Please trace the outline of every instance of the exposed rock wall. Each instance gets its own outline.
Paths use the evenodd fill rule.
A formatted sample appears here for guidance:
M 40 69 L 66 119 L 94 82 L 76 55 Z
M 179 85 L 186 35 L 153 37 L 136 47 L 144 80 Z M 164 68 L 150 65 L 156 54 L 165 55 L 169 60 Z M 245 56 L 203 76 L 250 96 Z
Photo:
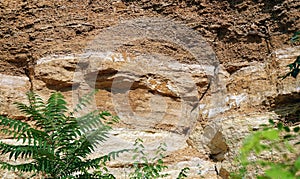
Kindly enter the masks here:
M 190 166 L 195 177 L 200 170 L 202 175 L 208 177 L 216 176 L 215 167 L 229 170 L 243 138 L 249 133 L 249 129 L 256 128 L 270 118 L 278 118 L 283 105 L 299 99 L 299 81 L 291 79 L 282 81 L 277 78 L 285 73 L 286 65 L 294 60 L 300 53 L 300 47 L 289 45 L 289 38 L 300 26 L 300 4 L 297 0 L 263 1 L 158 1 L 30 1 L 0 1 L 0 40 L 1 44 L 0 49 L 0 114 L 23 118 L 13 105 L 14 101 L 24 101 L 26 91 L 33 89 L 46 99 L 52 91 L 61 91 L 67 98 L 70 105 L 74 104 L 79 96 L 96 87 L 100 91 L 95 97 L 95 108 L 111 111 L 121 117 L 121 122 L 112 133 L 112 139 L 103 152 L 115 149 L 130 147 L 137 137 L 144 138 L 150 152 L 161 142 L 167 142 L 169 156 L 166 160 L 174 177 L 179 167 Z M 125 166 L 131 156 L 125 155 L 110 165 Z M 205 93 L 199 104 L 198 99 Z

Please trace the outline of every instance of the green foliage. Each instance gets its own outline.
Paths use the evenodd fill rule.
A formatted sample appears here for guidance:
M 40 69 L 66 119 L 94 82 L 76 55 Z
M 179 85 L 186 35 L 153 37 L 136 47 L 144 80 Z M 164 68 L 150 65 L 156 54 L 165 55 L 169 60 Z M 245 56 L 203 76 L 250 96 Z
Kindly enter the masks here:
M 138 138 L 135 141 L 133 152 L 134 153 L 133 158 L 134 162 L 132 168 L 135 170 L 129 175 L 130 179 L 151 179 L 164 178 L 170 175 L 167 173 L 163 173 L 164 170 L 168 168 L 164 163 L 163 158 L 165 157 L 164 152 L 166 151 L 166 147 L 167 147 L 165 143 L 161 143 L 157 148 L 153 157 L 150 157 L 149 154 L 144 153 L 145 148 L 143 144 L 143 140 Z M 188 171 L 191 170 L 187 167 L 184 167 L 178 175 L 177 179 L 183 179 L 187 177 Z
M 297 31 L 297 33 L 296 31 L 291 39 L 291 41 L 292 43 L 299 42 L 300 42 L 300 31 Z
M 19 110 L 25 114 L 31 123 L 23 122 L 18 120 L 0 116 L 0 123 L 1 127 L 0 132 L 10 136 L 17 141 L 21 141 L 22 145 L 11 145 L 0 141 L 0 151 L 2 155 L 9 154 L 9 159 L 26 159 L 31 162 L 16 164 L 12 164 L 8 162 L 0 161 L 1 169 L 6 169 L 14 171 L 27 172 L 33 172 L 47 177 L 54 178 L 115 178 L 106 171 L 91 174 L 87 170 L 102 167 L 105 169 L 105 163 L 118 156 L 120 153 L 128 150 L 123 150 L 116 152 L 112 152 L 107 155 L 92 159 L 85 158 L 93 152 L 95 147 L 106 140 L 108 132 L 111 128 L 108 124 L 115 122 L 118 119 L 107 112 L 101 112 L 97 110 L 88 113 L 79 117 L 74 115 L 89 104 L 92 93 L 80 99 L 80 102 L 72 112 L 68 112 L 67 104 L 62 93 L 53 93 L 45 104 L 37 94 L 30 92 L 26 94 L 29 101 L 29 105 L 21 103 L 16 103 Z M 78 173 L 77 177 L 73 173 Z
M 168 176 L 168 174 L 163 174 L 161 173 L 163 170 L 168 168 L 168 167 L 164 165 L 164 163 L 162 159 L 164 158 L 163 152 L 167 151 L 166 150 L 166 144 L 160 144 L 156 151 L 155 152 L 155 156 L 151 158 L 145 152 L 144 154 L 145 147 L 144 147 L 142 139 L 136 139 L 134 146 L 133 152 L 134 154 L 132 159 L 136 161 L 133 164 L 134 171 L 129 175 L 131 179 L 147 179 L 162 178 Z
M 278 179 L 276 178 L 289 179 L 300 178 L 299 174 L 300 170 L 300 152 L 294 149 L 300 144 L 299 138 L 300 128 L 299 126 L 293 128 L 286 126 L 282 123 L 276 123 L 272 120 L 269 120 L 270 124 L 265 126 L 262 130 L 254 132 L 253 134 L 246 138 L 242 147 L 240 151 L 240 155 L 238 160 L 241 166 L 238 172 L 232 173 L 231 178 L 244 178 L 248 175 L 248 170 L 261 169 L 263 170 L 263 174 L 256 177 L 259 178 Z M 282 77 L 284 79 L 289 76 L 296 78 L 300 71 L 300 56 L 298 56 L 294 62 L 288 65 L 290 69 L 289 73 Z M 300 42 L 300 30 L 294 34 L 291 40 L 292 43 Z M 273 158 L 267 160 L 262 158 L 262 153 L 269 153 Z M 274 152 L 275 153 L 280 156 L 273 156 Z
M 298 56 L 294 62 L 288 65 L 288 66 L 290 70 L 291 71 L 287 73 L 283 78 L 284 79 L 289 76 L 291 76 L 295 78 L 296 78 L 300 71 L 299 67 L 300 63 L 300 56 Z
M 292 63 L 288 65 L 286 66 L 288 66 L 290 70 L 291 71 L 287 73 L 287 74 L 282 77 L 284 79 L 289 76 L 291 76 L 295 78 L 297 77 L 300 71 L 299 64 L 300 66 L 300 56 L 297 56 L 296 60 Z M 300 42 L 300 31 L 297 31 L 291 39 L 292 44 L 293 43 Z
M 190 169 L 191 168 L 186 167 L 182 169 L 177 178 L 178 179 L 183 179 L 187 177 L 188 177 L 188 173 Z
M 241 166 L 240 171 L 232 174 L 231 178 L 241 178 L 247 175 L 247 168 L 261 168 L 264 170 L 264 174 L 256 177 L 260 178 L 264 178 L 275 179 L 280 178 L 284 179 L 293 178 L 300 178 L 300 177 L 295 174 L 300 171 L 300 162 L 299 151 L 295 151 L 294 149 L 296 145 L 300 144 L 300 142 L 296 140 L 296 137 L 299 137 L 300 131 L 299 127 L 290 128 L 292 127 L 285 126 L 281 123 L 276 123 L 270 119 L 270 124 L 265 126 L 262 130 L 257 131 L 245 139 L 244 143 L 240 151 L 240 155 L 238 159 Z M 269 160 L 260 159 L 261 155 L 260 154 L 267 151 L 272 152 L 276 152 L 280 154 L 279 159 Z M 254 155 L 258 160 L 250 160 L 249 157 Z M 296 156 L 296 158 L 289 158 L 288 155 Z

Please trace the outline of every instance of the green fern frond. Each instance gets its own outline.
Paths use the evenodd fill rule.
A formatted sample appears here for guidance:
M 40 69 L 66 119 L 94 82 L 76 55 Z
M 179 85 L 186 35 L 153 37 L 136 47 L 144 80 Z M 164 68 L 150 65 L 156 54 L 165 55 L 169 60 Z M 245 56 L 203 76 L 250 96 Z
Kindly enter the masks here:
M 86 160 L 85 162 L 81 164 L 82 167 L 88 169 L 94 168 L 92 169 L 98 168 L 99 164 L 104 164 L 108 161 L 112 161 L 111 160 L 116 158 L 117 157 L 122 153 L 130 151 L 128 149 L 124 149 L 122 150 L 111 152 L 109 154 L 93 159 Z
M 36 122 L 35 125 L 38 127 L 43 127 L 45 123 L 47 120 L 44 115 L 45 109 L 46 107 L 43 101 L 39 96 L 34 93 L 30 91 L 31 92 L 26 93 L 27 97 L 28 97 L 29 105 L 23 104 L 25 103 L 16 102 L 14 103 L 21 112 L 23 113 L 32 120 Z
M 20 157 L 24 159 L 31 158 L 35 158 L 35 156 L 40 156 L 38 157 L 46 156 L 50 159 L 54 159 L 55 157 L 54 153 L 54 149 L 50 146 L 44 143 L 47 143 L 42 141 L 40 145 L 33 146 L 27 145 L 12 145 L 1 142 L 0 143 L 0 151 L 2 155 L 4 154 L 8 154 L 9 152 L 9 159 L 15 158 L 13 159 L 17 160 Z
M 21 111 L 25 113 L 24 114 L 32 115 L 32 110 L 39 112 L 42 112 L 45 107 L 45 105 L 43 101 L 38 95 L 31 91 L 30 91 L 26 93 L 26 94 L 29 104 L 28 106 L 22 103 L 17 102 L 13 103 L 16 104 Z
M 46 106 L 45 116 L 46 116 L 50 119 L 55 120 L 61 120 L 59 119 L 65 118 L 64 114 L 67 110 L 66 101 L 64 100 L 64 96 L 60 93 L 53 93 L 48 100 Z M 59 122 L 61 121 L 57 121 Z
M 101 126 L 103 127 L 98 127 L 98 128 L 86 134 L 86 138 L 91 144 L 92 145 L 95 147 L 99 144 L 105 142 L 108 137 L 108 132 L 111 128 L 108 126 Z
M 18 120 L 12 119 L 2 116 L 0 116 L 0 125 L 5 126 L 6 126 L 13 129 L 16 133 L 20 133 L 26 131 L 26 129 L 31 128 L 29 127 L 31 126 L 26 123 Z
M 1 169 L 6 169 L 12 171 L 30 172 L 36 172 L 37 170 L 36 164 L 34 163 L 26 163 L 14 165 L 6 162 L 1 162 L 0 160 Z
M 91 104 L 92 98 L 98 91 L 97 89 L 95 90 L 94 90 L 89 93 L 88 93 L 80 98 L 79 97 L 79 101 L 78 103 L 73 110 L 74 113 L 76 113 L 80 111 L 85 107 L 90 104 Z
M 91 179 L 115 179 L 117 178 L 113 176 L 113 175 L 109 173 L 105 173 L 99 172 L 101 173 L 91 174 L 89 173 L 79 174 L 75 176 L 74 177 L 74 178 L 78 178 Z
M 42 108 L 45 107 L 45 104 L 41 97 L 32 91 L 30 91 L 26 93 L 28 99 L 31 106 L 33 106 L 37 109 L 40 109 L 41 106 Z
M 97 110 L 95 110 L 81 117 L 78 117 L 77 120 L 79 126 L 83 133 L 86 133 L 92 130 L 105 126 L 109 127 L 108 126 L 118 122 L 120 120 L 118 120 L 119 118 L 115 116 L 113 116 L 109 113 L 105 111 L 104 112 L 100 112 Z
M 95 159 L 87 160 L 86 157 L 93 152 L 95 147 L 99 144 L 104 142 L 108 137 L 108 133 L 111 128 L 108 124 L 115 123 L 117 118 L 106 112 L 93 111 L 81 117 L 74 117 L 73 113 L 68 113 L 67 104 L 61 93 L 53 93 L 45 104 L 38 95 L 30 91 L 27 95 L 29 103 L 28 105 L 21 103 L 15 103 L 20 110 L 32 121 L 35 122 L 32 126 L 25 122 L 0 116 L 0 126 L 4 126 L 0 130 L 3 134 L 11 135 L 17 141 L 23 140 L 23 145 L 10 145 L 0 141 L 0 153 L 5 154 L 9 154 L 9 159 L 31 159 L 33 162 L 16 165 L 4 162 L 0 162 L 0 166 L 4 169 L 25 172 L 30 171 L 47 174 L 48 177 L 57 178 L 74 178 L 74 172 L 79 172 L 83 176 L 95 176 L 87 171 L 91 169 L 99 168 L 99 165 L 104 166 L 106 162 L 120 155 L 118 154 L 129 150 L 124 150 L 108 154 Z M 75 112 L 83 108 L 90 103 L 92 97 L 96 91 L 84 97 L 80 100 L 80 104 L 74 109 Z M 100 175 L 95 178 L 101 178 Z M 107 174 L 102 176 L 108 176 Z
M 27 140 L 29 144 L 29 145 L 35 140 L 44 140 L 48 139 L 49 135 L 43 131 L 32 128 L 30 125 L 24 122 L 18 120 L 12 119 L 6 117 L 0 116 L 0 125 L 5 126 L 5 127 L 0 129 L 0 132 L 4 133 L 4 134 L 12 136 L 15 139 L 17 139 L 17 141 L 23 140 L 23 143 Z
M 99 117 L 99 111 L 97 110 L 95 110 L 81 117 L 78 117 L 77 120 L 78 124 L 83 132 L 85 132 L 90 131 L 90 130 L 98 127 L 99 126 L 103 125 L 103 124 L 100 118 Z

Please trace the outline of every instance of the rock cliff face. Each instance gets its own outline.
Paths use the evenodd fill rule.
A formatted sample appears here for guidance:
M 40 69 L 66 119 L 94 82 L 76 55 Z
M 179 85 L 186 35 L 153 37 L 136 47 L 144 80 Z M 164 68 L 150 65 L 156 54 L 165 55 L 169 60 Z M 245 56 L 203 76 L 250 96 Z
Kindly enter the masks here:
M 218 177 L 214 167 L 230 170 L 232 161 L 243 139 L 248 133 L 269 119 L 280 117 L 282 109 L 298 101 L 299 81 L 291 79 L 279 80 L 279 76 L 285 73 L 286 65 L 293 61 L 300 53 L 300 47 L 289 45 L 289 38 L 300 26 L 300 3 L 296 0 L 262 1 L 179 1 L 56 1 L 0 1 L 0 40 L 1 44 L 0 49 L 0 114 L 23 119 L 12 103 L 16 101 L 24 101 L 26 91 L 32 89 L 46 99 L 52 91 L 61 91 L 66 97 L 70 105 L 75 104 L 79 97 L 94 88 L 99 89 L 93 107 L 110 111 L 121 118 L 121 123 L 116 126 L 104 150 L 96 151 L 95 155 L 117 149 L 131 147 L 136 138 L 144 138 L 149 153 L 161 142 L 166 142 L 169 151 L 166 161 L 170 166 L 172 176 L 177 174 L 180 168 L 187 166 L 191 168 L 191 177 L 197 177 L 199 172 L 205 177 Z M 115 166 L 125 166 L 130 158 L 128 153 L 110 165 L 121 178 L 124 174 L 124 170 L 116 170 Z M 286 119 L 292 118 L 293 114 L 287 114 Z

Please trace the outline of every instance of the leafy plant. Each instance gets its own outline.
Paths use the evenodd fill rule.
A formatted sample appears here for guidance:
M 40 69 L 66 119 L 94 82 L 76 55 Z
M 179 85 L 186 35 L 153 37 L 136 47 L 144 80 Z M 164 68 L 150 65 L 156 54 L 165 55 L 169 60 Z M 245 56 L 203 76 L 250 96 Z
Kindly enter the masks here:
M 163 160 L 164 156 L 163 152 L 167 151 L 166 150 L 166 144 L 164 143 L 160 144 L 155 152 L 155 156 L 151 158 L 146 154 L 144 152 L 145 148 L 143 144 L 143 140 L 138 138 L 135 142 L 133 152 L 134 154 L 132 159 L 136 161 L 133 164 L 134 172 L 130 173 L 130 175 L 129 175 L 131 179 L 147 179 L 162 178 L 168 176 L 168 174 L 163 174 L 161 173 L 163 170 L 168 168 L 169 167 L 165 166 Z
M 294 149 L 296 145 L 300 144 L 300 142 L 296 140 L 300 133 L 300 128 L 299 126 L 292 128 L 285 126 L 280 122 L 276 124 L 273 120 L 270 120 L 270 125 L 265 125 L 263 129 L 255 132 L 251 135 L 245 139 L 244 143 L 240 151 L 240 155 L 238 159 L 241 165 L 240 172 L 232 173 L 231 178 L 241 178 L 247 175 L 248 168 L 262 168 L 265 174 L 256 176 L 259 178 L 269 178 L 273 179 L 282 178 L 300 178 L 297 174 L 300 170 L 300 155 L 299 151 L 295 151 Z M 272 160 L 260 159 L 262 158 L 260 154 L 267 151 L 280 154 L 282 155 L 277 159 Z M 249 160 L 250 156 L 258 159 L 255 160 Z M 287 157 L 290 155 L 295 156 L 294 158 Z
M 168 168 L 164 163 L 163 158 L 165 157 L 164 152 L 166 151 L 166 147 L 167 147 L 165 143 L 161 143 L 156 149 L 154 157 L 150 157 L 149 154 L 144 153 L 145 149 L 144 145 L 143 144 L 143 140 L 138 138 L 135 141 L 133 152 L 134 153 L 133 158 L 134 161 L 133 166 L 134 171 L 129 175 L 130 179 L 149 179 L 164 178 L 170 175 L 167 173 L 163 173 L 164 170 Z M 178 175 L 177 179 L 183 179 L 187 177 L 188 171 L 191 170 L 187 167 L 184 167 Z
M 291 39 L 292 44 L 293 43 L 298 42 L 300 41 L 300 31 L 297 31 L 297 33 L 296 31 Z
M 284 79 L 289 76 L 291 76 L 295 78 L 297 77 L 300 71 L 300 55 L 299 55 L 294 62 L 288 65 L 286 66 L 288 66 L 290 70 L 291 71 L 287 73 L 287 74 L 282 77 Z M 300 31 L 297 31 L 291 39 L 292 44 L 293 43 L 300 42 Z
M 188 173 L 190 169 L 191 168 L 186 167 L 182 169 L 179 174 L 177 178 L 178 179 L 183 179 L 187 177 L 188 177 Z
M 105 163 L 121 153 L 128 150 L 122 150 L 92 159 L 87 159 L 87 156 L 93 152 L 95 147 L 106 140 L 108 132 L 111 128 L 109 124 L 116 122 L 117 118 L 113 116 L 108 112 L 102 112 L 95 110 L 84 115 L 76 117 L 77 113 L 89 104 L 91 100 L 92 93 L 80 99 L 80 101 L 72 112 L 68 112 L 67 104 L 62 93 L 53 93 L 45 104 L 37 94 L 28 91 L 27 96 L 30 105 L 22 103 L 16 103 L 19 110 L 26 115 L 30 122 L 24 122 L 6 117 L 0 116 L 1 132 L 12 137 L 17 142 L 21 141 L 22 144 L 11 145 L 0 141 L 0 151 L 2 155 L 9 154 L 9 159 L 25 159 L 29 162 L 18 164 L 12 164 L 8 162 L 0 161 L 1 169 L 6 169 L 14 171 L 27 172 L 34 172 L 34 175 L 42 174 L 43 176 L 53 178 L 115 178 L 106 171 L 95 173 L 89 173 L 88 170 L 103 167 L 105 170 Z
M 238 159 L 239 163 L 241 166 L 239 171 L 231 174 L 231 178 L 246 178 L 249 169 L 259 169 L 263 171 L 263 174 L 256 174 L 258 178 L 278 179 L 276 178 L 289 179 L 300 178 L 299 174 L 300 170 L 300 155 L 299 151 L 295 150 L 296 146 L 300 144 L 299 137 L 300 126 L 297 126 L 292 128 L 288 126 L 284 126 L 284 124 L 280 122 L 276 123 L 272 120 L 268 120 L 270 124 L 263 127 L 263 129 L 255 132 L 245 139 L 244 143 L 240 151 L 240 155 Z M 289 76 L 296 78 L 300 71 L 300 56 L 298 56 L 294 62 L 288 65 L 291 71 L 281 78 L 284 79 Z M 292 43 L 300 42 L 300 30 L 294 34 L 291 40 Z M 261 154 L 265 152 L 269 152 L 269 157 L 273 157 L 270 159 L 263 159 Z M 278 155 L 275 158 L 274 154 Z

